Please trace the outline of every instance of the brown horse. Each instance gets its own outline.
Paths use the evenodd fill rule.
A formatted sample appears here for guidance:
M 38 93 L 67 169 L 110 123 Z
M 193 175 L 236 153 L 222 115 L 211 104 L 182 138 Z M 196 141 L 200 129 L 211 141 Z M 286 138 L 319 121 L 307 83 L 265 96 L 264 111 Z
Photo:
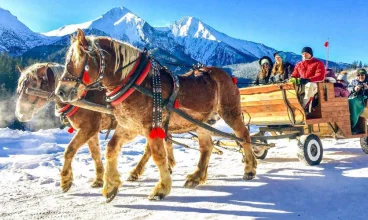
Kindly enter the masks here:
M 110 92 L 123 83 L 128 84 L 130 75 L 134 72 L 133 68 L 136 68 L 139 57 L 143 57 L 142 53 L 136 48 L 118 41 L 103 37 L 85 37 L 83 30 L 78 30 L 77 37 L 73 39 L 67 55 L 65 70 L 55 93 L 65 102 L 72 102 L 81 98 L 86 89 L 99 82 Z M 244 160 L 246 164 L 244 172 L 244 179 L 251 179 L 255 177 L 257 163 L 250 144 L 249 132 L 243 122 L 240 101 L 239 91 L 229 75 L 221 69 L 213 67 L 205 67 L 200 70 L 201 74 L 196 77 L 180 77 L 180 88 L 177 99 L 180 104 L 179 109 L 190 115 L 194 119 L 205 122 L 217 112 L 234 131 L 236 136 L 244 141 L 240 143 L 243 147 L 245 155 Z M 169 172 L 165 148 L 162 138 L 151 137 L 153 125 L 153 114 L 152 110 L 154 106 L 152 98 L 140 92 L 134 91 L 122 102 L 114 104 L 113 111 L 119 125 L 108 145 L 106 151 L 107 162 L 104 177 L 103 195 L 110 201 L 116 196 L 118 189 L 121 184 L 117 167 L 117 160 L 121 150 L 120 146 L 140 134 L 145 136 L 151 149 L 153 158 L 159 170 L 160 179 L 148 199 L 161 199 L 170 193 L 172 182 Z M 181 133 L 196 129 L 198 136 L 200 148 L 200 158 L 197 170 L 193 173 L 187 176 L 185 187 L 194 187 L 206 181 L 208 164 L 213 147 L 211 132 L 199 127 L 184 119 L 177 114 L 173 113 L 169 125 L 169 133 Z M 173 91 L 174 82 L 170 74 L 162 71 L 160 77 L 162 88 L 162 96 L 166 101 Z M 141 80 L 141 86 L 151 92 L 153 88 L 152 80 L 154 68 L 151 68 L 147 76 Z M 163 115 L 164 122 L 169 113 L 164 108 Z M 86 77 L 88 82 L 81 82 Z
M 65 150 L 63 167 L 61 173 L 61 187 L 64 192 L 68 191 L 72 185 L 73 177 L 71 164 L 74 156 L 80 147 L 87 142 L 91 155 L 95 163 L 96 177 L 91 186 L 94 187 L 102 187 L 103 183 L 103 173 L 104 169 L 101 160 L 101 156 L 99 144 L 98 133 L 100 130 L 107 129 L 112 125 L 112 129 L 115 129 L 117 125 L 116 120 L 108 115 L 80 108 L 73 115 L 66 118 L 73 127 L 78 130 Z M 21 75 L 19 79 L 17 91 L 19 96 L 17 100 L 16 109 L 15 113 L 18 119 L 23 122 L 30 121 L 37 112 L 45 106 L 49 100 L 31 95 L 26 93 L 26 88 L 34 88 L 53 93 L 59 80 L 61 74 L 64 67 L 55 63 L 39 63 L 34 64 L 23 70 L 20 69 Z M 145 165 L 148 161 L 151 155 L 151 149 L 146 144 L 144 154 L 134 169 L 132 170 L 128 179 L 130 181 L 135 181 L 143 172 Z M 88 93 L 86 98 L 97 103 L 102 102 L 105 91 L 99 91 L 95 90 Z M 170 142 L 165 142 L 165 146 L 169 154 L 169 165 L 171 169 L 176 164 L 173 156 L 172 147 Z M 60 109 L 68 105 L 56 100 L 56 106 Z M 90 118 L 96 119 L 91 122 Z

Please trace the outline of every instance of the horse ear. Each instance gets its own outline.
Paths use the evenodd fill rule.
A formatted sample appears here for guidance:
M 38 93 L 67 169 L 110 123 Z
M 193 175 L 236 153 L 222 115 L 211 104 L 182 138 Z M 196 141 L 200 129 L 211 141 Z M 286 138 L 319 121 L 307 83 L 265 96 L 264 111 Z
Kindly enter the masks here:
M 80 45 L 83 46 L 87 46 L 87 40 L 86 40 L 84 32 L 80 29 L 78 29 L 77 35 L 77 39 Z
M 21 72 L 22 74 L 23 69 L 18 65 L 17 64 L 17 68 L 20 74 Z
M 49 67 L 48 68 L 49 64 L 48 62 L 45 67 L 46 72 L 47 73 L 43 75 L 42 78 L 44 81 L 48 81 L 49 76 L 48 73 L 50 68 Z
M 70 34 L 70 42 L 71 44 L 75 42 L 76 38 L 74 34 Z

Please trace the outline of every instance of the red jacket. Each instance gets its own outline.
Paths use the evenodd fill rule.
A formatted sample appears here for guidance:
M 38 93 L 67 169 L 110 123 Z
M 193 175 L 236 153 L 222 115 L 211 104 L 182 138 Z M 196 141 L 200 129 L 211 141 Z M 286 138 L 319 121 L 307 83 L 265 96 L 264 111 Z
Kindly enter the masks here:
M 311 59 L 299 62 L 295 67 L 293 72 L 290 77 L 299 78 L 306 78 L 310 79 L 311 82 L 316 82 L 323 81 L 326 73 L 324 65 L 320 60 L 316 59 L 313 57 Z

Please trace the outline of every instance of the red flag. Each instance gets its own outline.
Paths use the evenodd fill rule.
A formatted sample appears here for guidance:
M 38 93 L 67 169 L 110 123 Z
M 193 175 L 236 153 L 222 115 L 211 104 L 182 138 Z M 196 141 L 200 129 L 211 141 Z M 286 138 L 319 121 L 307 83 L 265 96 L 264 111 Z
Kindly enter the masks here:
M 324 44 L 325 47 L 328 47 L 329 46 L 329 42 L 327 40 Z

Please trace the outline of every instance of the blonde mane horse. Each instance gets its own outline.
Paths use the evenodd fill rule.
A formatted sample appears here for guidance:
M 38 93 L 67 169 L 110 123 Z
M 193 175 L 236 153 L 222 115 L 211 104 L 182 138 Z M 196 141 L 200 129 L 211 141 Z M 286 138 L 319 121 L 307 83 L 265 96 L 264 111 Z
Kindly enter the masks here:
M 103 183 L 103 176 L 104 168 L 102 163 L 98 135 L 99 131 L 111 128 L 115 129 L 117 124 L 114 118 L 108 115 L 80 108 L 73 115 L 66 118 L 77 131 L 68 145 L 65 149 L 63 167 L 60 175 L 61 179 L 60 184 L 62 191 L 66 192 L 71 188 L 73 180 L 72 161 L 76 153 L 83 144 L 87 143 L 93 160 L 94 159 L 96 176 L 94 181 L 92 182 L 91 187 L 102 187 Z M 55 63 L 37 63 L 28 67 L 23 70 L 19 69 L 21 73 L 18 83 L 17 91 L 18 97 L 16 105 L 16 117 L 23 122 L 30 121 L 38 111 L 45 107 L 49 100 L 45 98 L 33 96 L 26 93 L 27 88 L 40 89 L 50 93 L 54 92 L 64 68 L 62 65 Z M 151 156 L 151 151 L 148 145 L 146 145 L 144 153 L 135 168 L 130 172 L 129 181 L 133 181 L 137 180 L 144 170 L 146 164 Z M 103 98 L 105 91 L 89 91 L 87 99 L 99 103 L 103 102 Z M 169 156 L 169 166 L 171 170 L 175 164 L 174 156 L 172 150 L 172 146 L 170 142 L 164 142 Z M 59 109 L 67 105 L 56 100 L 55 103 Z M 90 120 L 92 118 L 95 120 Z
M 86 90 L 92 85 L 99 82 L 110 92 L 126 81 L 131 72 L 142 53 L 137 49 L 127 44 L 104 37 L 85 37 L 83 30 L 78 30 L 77 38 L 73 39 L 67 55 L 65 70 L 56 92 L 62 101 L 71 102 L 78 100 Z M 203 122 L 208 121 L 216 112 L 234 131 L 235 135 L 243 140 L 241 144 L 244 150 L 245 156 L 244 160 L 246 164 L 244 171 L 244 179 L 249 180 L 255 178 L 257 162 L 251 148 L 249 132 L 244 124 L 242 119 L 239 90 L 227 73 L 217 67 L 205 67 L 200 69 L 201 74 L 197 77 L 179 77 L 180 88 L 176 99 L 181 105 L 177 107 L 196 120 Z M 122 102 L 114 104 L 113 111 L 118 124 L 114 135 L 107 145 L 106 154 L 107 163 L 104 178 L 104 184 L 102 192 L 109 202 L 115 197 L 121 184 L 119 173 L 117 169 L 117 161 L 123 144 L 140 134 L 145 136 L 150 147 L 153 159 L 158 168 L 160 175 L 160 179 L 150 194 L 149 199 L 162 199 L 170 193 L 172 182 L 168 167 L 167 156 L 164 146 L 163 139 L 151 136 L 153 129 L 153 114 L 152 110 L 154 106 L 152 98 L 140 92 L 134 91 Z M 207 171 L 209 160 L 213 147 L 211 132 L 195 125 L 173 112 L 168 126 L 170 133 L 182 133 L 197 129 L 200 148 L 200 158 L 197 169 L 191 174 L 187 176 L 185 187 L 192 188 L 205 182 L 207 178 Z M 172 92 L 174 83 L 172 77 L 169 73 L 161 71 L 160 76 L 162 95 L 163 99 L 168 99 Z M 139 85 L 149 91 L 153 89 L 152 80 L 154 68 L 150 68 L 148 74 Z M 168 111 L 163 109 L 163 122 L 168 116 Z M 89 81 L 81 82 L 87 74 Z M 151 65 L 147 62 L 146 69 Z

